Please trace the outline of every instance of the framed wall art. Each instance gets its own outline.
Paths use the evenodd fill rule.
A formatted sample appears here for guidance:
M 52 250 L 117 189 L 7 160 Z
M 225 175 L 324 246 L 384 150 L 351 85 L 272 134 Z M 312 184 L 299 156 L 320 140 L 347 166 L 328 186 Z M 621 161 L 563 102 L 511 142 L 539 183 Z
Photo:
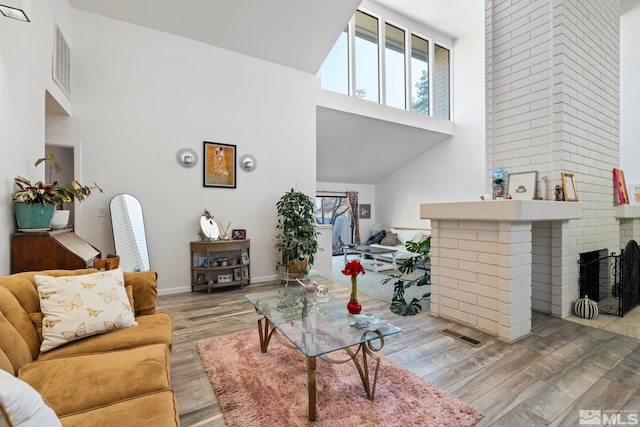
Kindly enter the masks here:
M 578 197 L 576 184 L 574 174 L 570 173 L 566 173 L 562 172 L 561 174 L 562 184 L 562 188 L 564 196 L 564 201 L 570 201 L 568 202 L 578 201 Z
M 626 204 L 630 204 L 627 186 L 626 187 L 626 182 L 624 177 L 624 173 L 621 169 L 613 168 L 614 183 L 617 194 L 617 199 L 619 204 L 622 205 Z
M 236 146 L 234 145 L 211 142 L 204 141 L 203 166 L 203 187 L 211 187 L 236 188 Z
M 537 187 L 537 171 L 532 172 L 516 173 L 509 174 L 508 179 L 507 193 L 513 200 L 532 200 L 536 197 Z
M 370 219 L 371 217 L 371 205 L 369 204 L 360 204 L 359 207 L 359 212 L 358 214 L 360 219 Z
M 235 240 L 242 240 L 246 239 L 246 230 L 244 229 L 233 229 L 232 232 L 232 239 Z

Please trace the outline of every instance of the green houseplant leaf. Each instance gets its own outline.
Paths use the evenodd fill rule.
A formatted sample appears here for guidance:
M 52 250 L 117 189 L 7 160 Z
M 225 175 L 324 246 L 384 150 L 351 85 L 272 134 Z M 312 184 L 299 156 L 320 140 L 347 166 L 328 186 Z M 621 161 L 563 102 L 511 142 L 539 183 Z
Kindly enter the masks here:
M 291 189 L 280 198 L 276 205 L 278 220 L 276 227 L 277 233 L 275 237 L 276 242 L 274 246 L 281 253 L 276 269 L 285 268 L 290 262 L 306 256 L 309 264 L 313 264 L 315 255 L 318 249 L 317 234 L 315 223 L 315 205 L 313 200 L 304 193 Z

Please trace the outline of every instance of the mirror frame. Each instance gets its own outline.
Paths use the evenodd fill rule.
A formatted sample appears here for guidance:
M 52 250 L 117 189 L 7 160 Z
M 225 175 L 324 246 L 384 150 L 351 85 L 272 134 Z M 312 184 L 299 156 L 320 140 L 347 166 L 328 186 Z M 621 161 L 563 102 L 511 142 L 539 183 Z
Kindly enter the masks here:
M 109 203 L 109 210 L 111 219 L 112 233 L 114 243 L 115 253 L 120 256 L 120 267 L 125 271 L 151 271 L 150 259 L 142 206 L 139 200 L 135 196 L 125 193 L 121 193 L 113 196 Z M 120 232 L 116 231 L 117 225 L 115 221 L 119 213 L 115 212 L 118 208 L 115 204 L 122 204 L 121 210 L 123 215 L 128 214 L 128 229 L 123 229 L 124 237 L 122 237 Z M 136 236 L 136 230 L 132 230 L 131 223 L 131 215 L 139 213 L 140 216 L 138 224 L 142 226 L 138 228 L 137 234 L 142 228 L 142 235 Z M 126 208 L 126 200 L 130 200 L 135 204 L 131 206 L 134 210 L 133 212 Z M 118 201 L 123 199 L 123 203 Z M 144 248 L 141 247 L 144 242 Z

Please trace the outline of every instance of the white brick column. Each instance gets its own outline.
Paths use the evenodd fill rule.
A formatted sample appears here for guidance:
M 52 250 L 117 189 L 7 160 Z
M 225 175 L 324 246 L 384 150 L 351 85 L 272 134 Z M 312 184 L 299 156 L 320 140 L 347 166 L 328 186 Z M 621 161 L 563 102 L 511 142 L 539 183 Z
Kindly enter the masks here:
M 532 222 L 517 223 L 511 222 L 498 222 L 499 258 L 498 282 L 499 286 L 499 337 L 508 342 L 512 342 L 529 334 L 531 330 L 532 256 Z

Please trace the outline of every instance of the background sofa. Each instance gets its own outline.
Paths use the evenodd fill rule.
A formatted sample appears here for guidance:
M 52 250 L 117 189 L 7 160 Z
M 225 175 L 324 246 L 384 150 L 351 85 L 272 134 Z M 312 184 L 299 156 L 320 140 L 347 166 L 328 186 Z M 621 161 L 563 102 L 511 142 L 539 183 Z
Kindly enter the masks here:
M 404 260 L 415 255 L 414 253 L 408 251 L 405 246 L 407 241 L 419 242 L 430 236 L 430 230 L 424 229 L 391 227 L 384 230 L 384 234 L 380 240 L 370 243 L 370 246 L 388 249 L 394 249 L 398 252 L 395 253 L 396 260 L 400 263 Z M 383 260 L 391 260 L 390 256 L 381 255 L 377 257 Z
M 69 337 L 72 341 L 43 353 L 41 347 L 43 339 L 38 327 L 48 328 L 51 324 L 42 324 L 41 302 L 51 297 L 48 293 L 38 292 L 35 275 L 50 276 L 62 279 L 79 276 L 87 289 L 93 285 L 83 280 L 99 270 L 56 270 L 22 273 L 0 277 L 0 369 L 5 371 L 0 376 L 0 425 L 44 425 L 120 427 L 125 426 L 179 426 L 179 419 L 176 398 L 170 386 L 169 366 L 173 337 L 173 321 L 167 313 L 156 313 L 157 293 L 157 278 L 155 272 L 122 273 L 125 287 L 129 287 L 128 302 L 118 295 L 105 293 L 102 297 L 127 306 L 132 299 L 136 326 L 113 330 L 86 337 Z M 89 311 L 89 307 L 76 301 L 76 305 L 59 302 L 60 307 Z M 56 419 L 43 419 L 54 414 Z M 108 326 L 115 322 L 103 322 Z

